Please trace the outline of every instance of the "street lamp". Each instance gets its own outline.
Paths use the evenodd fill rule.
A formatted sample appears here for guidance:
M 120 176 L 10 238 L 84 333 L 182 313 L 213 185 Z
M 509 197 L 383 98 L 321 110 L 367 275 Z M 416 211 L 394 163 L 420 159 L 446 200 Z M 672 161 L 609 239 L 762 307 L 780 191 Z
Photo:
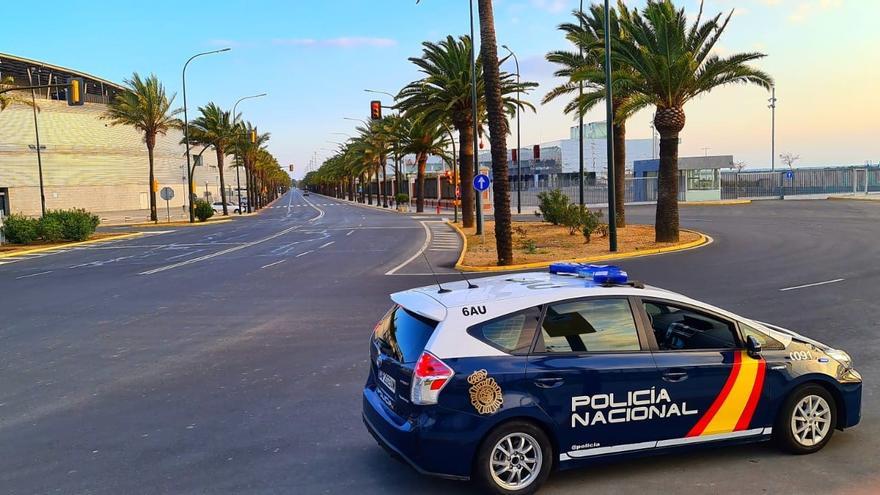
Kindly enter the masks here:
M 775 84 L 771 89 L 772 93 L 770 99 L 767 101 L 771 104 L 767 107 L 771 109 L 771 172 L 775 171 L 775 114 L 777 99 L 775 95 Z
M 579 205 L 583 207 L 585 203 L 584 198 L 584 120 L 583 111 L 581 105 L 583 98 L 583 82 L 579 80 L 579 97 L 578 104 L 579 126 L 579 151 L 578 155 L 579 159 Z M 580 0 L 579 13 L 579 26 L 582 31 L 584 27 L 583 22 L 583 0 Z M 580 61 L 583 61 L 583 47 L 579 42 L 579 49 Z M 608 3 L 606 0 L 606 14 L 608 11 Z
M 522 214 L 521 203 L 521 182 L 522 178 L 520 150 L 521 149 L 520 138 L 520 100 L 521 96 L 520 77 L 520 70 L 516 54 L 506 45 L 502 45 L 502 48 L 506 49 L 513 57 L 516 65 L 517 81 L 517 153 L 517 213 Z
M 471 50 L 472 116 L 474 129 L 473 130 L 474 165 L 474 177 L 479 174 L 479 152 L 478 133 L 479 123 L 478 119 L 477 98 L 476 56 L 476 44 L 474 30 L 473 0 L 470 0 L 470 28 Z M 476 227 L 475 232 L 478 236 L 483 234 L 483 217 L 481 195 L 481 191 L 474 191 L 475 196 L 476 218 Z M 467 188 L 471 185 L 465 185 Z
M 195 222 L 193 199 L 195 192 L 193 189 L 193 171 L 191 165 L 190 145 L 188 137 L 188 121 L 187 110 L 186 87 L 186 69 L 189 63 L 196 58 L 201 56 L 229 51 L 232 49 L 227 47 L 222 49 L 204 52 L 196 54 L 189 58 L 183 66 L 182 75 L 183 104 L 184 116 L 184 132 L 187 163 L 187 173 L 188 183 L 187 187 L 189 194 L 188 202 L 189 204 L 189 215 L 191 224 Z
M 378 90 L 364 89 L 365 92 L 369 93 L 382 94 L 390 96 L 392 99 L 396 100 L 396 96 L 388 92 Z
M 617 251 L 616 204 L 616 197 L 613 140 L 613 99 L 611 65 L 610 11 L 609 0 L 604 1 L 604 30 L 606 105 L 606 145 L 607 151 L 609 218 L 608 226 L 609 232 L 609 248 L 612 253 Z M 580 180 L 583 181 L 583 173 Z M 583 186 L 580 193 L 583 194 Z
M 267 96 L 267 92 L 255 95 L 247 96 L 241 98 L 233 105 L 232 116 L 232 126 L 234 130 L 237 122 L 237 118 L 236 109 L 238 104 L 243 100 L 257 98 Z M 236 170 L 236 179 L 237 189 L 238 207 L 239 215 L 243 214 L 242 213 L 241 188 L 240 190 L 240 167 L 237 163 Z M 237 160 L 237 152 L 236 154 L 236 162 Z

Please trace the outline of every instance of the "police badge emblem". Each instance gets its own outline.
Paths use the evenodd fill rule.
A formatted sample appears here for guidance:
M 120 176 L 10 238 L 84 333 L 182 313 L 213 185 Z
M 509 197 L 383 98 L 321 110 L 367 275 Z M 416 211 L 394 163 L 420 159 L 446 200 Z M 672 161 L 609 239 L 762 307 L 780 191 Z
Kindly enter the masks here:
M 500 408 L 503 403 L 502 390 L 493 377 L 488 377 L 487 370 L 483 369 L 474 371 L 467 379 L 468 383 L 472 385 L 469 390 L 470 399 L 473 406 L 481 414 L 490 414 L 494 413 Z

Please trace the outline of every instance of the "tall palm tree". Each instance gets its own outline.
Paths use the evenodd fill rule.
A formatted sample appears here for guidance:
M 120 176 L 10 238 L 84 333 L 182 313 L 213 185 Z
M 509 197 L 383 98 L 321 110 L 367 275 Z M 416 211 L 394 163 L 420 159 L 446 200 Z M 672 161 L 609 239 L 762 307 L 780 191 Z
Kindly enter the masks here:
M 166 134 L 169 129 L 178 128 L 183 124 L 175 117 L 183 109 L 171 109 L 175 95 L 167 96 L 164 87 L 154 74 L 144 79 L 136 71 L 130 79 L 123 81 L 126 88 L 115 97 L 102 117 L 110 121 L 111 125 L 129 125 L 144 133 L 144 141 L 147 147 L 149 167 L 149 179 L 150 217 L 151 221 L 157 221 L 156 196 L 154 188 L 155 175 L 154 170 L 154 152 L 157 136 Z
M 200 116 L 190 122 L 189 134 L 191 143 L 210 146 L 215 150 L 219 175 L 221 198 L 224 216 L 228 216 L 225 180 L 224 173 L 224 162 L 225 156 L 232 146 L 240 129 L 234 122 L 238 118 L 233 118 L 228 111 L 224 111 L 212 102 L 207 105 L 199 108 Z
M 417 172 L 416 183 L 417 181 L 416 212 L 424 212 L 426 166 L 428 158 L 432 155 L 446 158 L 449 141 L 445 129 L 438 124 L 419 119 L 409 120 L 409 124 L 405 128 L 406 133 L 403 137 L 403 153 L 411 153 L 416 155 Z
M 511 228 L 512 224 L 510 204 L 509 182 L 506 137 L 509 131 L 507 119 L 504 110 L 504 102 L 501 90 L 502 85 L 497 48 L 492 0 L 478 0 L 478 10 L 480 22 L 481 52 L 484 67 L 483 71 L 492 163 L 493 194 L 496 246 L 498 265 L 508 265 L 513 263 L 513 252 Z
M 733 83 L 753 84 L 769 90 L 773 83 L 771 76 L 746 64 L 764 57 L 762 53 L 752 52 L 735 54 L 723 57 L 713 53 L 713 49 L 728 25 L 734 11 L 722 18 L 722 13 L 704 22 L 702 1 L 696 20 L 689 26 L 684 9 L 677 9 L 671 0 L 649 0 L 642 12 L 621 10 L 620 25 L 626 37 L 613 45 L 614 55 L 620 63 L 631 67 L 635 76 L 626 81 L 657 108 L 653 123 L 660 135 L 660 160 L 657 209 L 655 227 L 657 242 L 674 242 L 679 240 L 678 183 L 678 151 L 679 135 L 686 123 L 684 105 L 691 100 L 718 87 Z
M 251 143 L 251 133 L 257 130 L 255 126 L 250 122 L 246 122 L 238 121 L 237 128 L 233 145 L 237 154 L 241 159 L 245 168 L 245 172 L 247 196 L 247 209 L 248 213 L 260 207 L 260 197 L 258 194 L 255 171 L 255 164 L 259 150 L 267 143 L 270 138 L 270 133 L 257 133 L 256 142 Z
M 0 93 L 0 111 L 4 110 L 9 106 L 13 104 L 21 104 L 33 107 L 34 105 L 31 98 L 25 96 L 15 91 L 8 91 L 4 93 Z M 16 86 L 13 76 L 7 76 L 0 79 L 0 91 L 12 89 Z
M 459 160 L 461 171 L 462 220 L 465 227 L 472 227 L 474 223 L 473 167 L 474 145 L 471 91 L 471 73 L 470 54 L 472 43 L 469 36 L 449 37 L 437 43 L 424 42 L 422 56 L 408 59 L 417 66 L 423 77 L 410 83 L 399 92 L 396 106 L 404 112 L 430 122 L 451 122 L 459 134 Z M 537 84 L 529 82 L 517 83 L 514 75 L 502 72 L 499 76 L 500 86 L 504 109 L 511 114 L 515 111 L 517 105 L 516 92 L 529 90 Z M 482 57 L 476 59 L 478 121 L 485 122 L 486 112 L 482 71 Z M 521 108 L 533 108 L 528 102 L 521 102 Z
M 593 4 L 588 12 L 574 11 L 577 23 L 564 23 L 558 27 L 579 51 L 552 51 L 545 56 L 547 60 L 560 66 L 554 75 L 568 79 L 550 91 L 543 99 L 544 104 L 562 96 L 575 95 L 564 107 L 565 113 L 585 113 L 605 100 L 606 92 L 604 34 L 605 10 L 603 5 Z M 613 123 L 614 178 L 616 223 L 617 227 L 625 227 L 626 121 L 637 112 L 650 104 L 650 99 L 634 91 L 630 80 L 638 77 L 631 68 L 612 58 L 612 75 L 614 94 L 612 105 Z M 617 11 L 611 8 L 609 21 L 612 39 L 618 40 L 627 35 L 621 31 Z M 579 96 L 581 83 L 585 85 L 586 92 Z M 622 11 L 628 8 L 620 3 L 618 8 Z

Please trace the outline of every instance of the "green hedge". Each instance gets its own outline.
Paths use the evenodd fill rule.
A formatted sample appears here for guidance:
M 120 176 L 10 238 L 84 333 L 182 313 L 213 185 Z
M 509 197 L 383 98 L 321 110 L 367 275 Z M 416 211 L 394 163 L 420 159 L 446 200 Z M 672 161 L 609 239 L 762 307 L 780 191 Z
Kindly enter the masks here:
M 194 213 L 197 218 L 202 222 L 206 221 L 214 215 L 214 211 L 211 204 L 204 200 L 199 199 L 194 202 Z
M 28 244 L 40 240 L 46 242 L 77 241 L 85 241 L 94 233 L 100 222 L 99 217 L 81 209 L 71 209 L 69 210 L 50 210 L 40 219 L 35 219 L 16 214 L 11 215 L 4 220 L 3 232 L 8 242 L 16 244 Z

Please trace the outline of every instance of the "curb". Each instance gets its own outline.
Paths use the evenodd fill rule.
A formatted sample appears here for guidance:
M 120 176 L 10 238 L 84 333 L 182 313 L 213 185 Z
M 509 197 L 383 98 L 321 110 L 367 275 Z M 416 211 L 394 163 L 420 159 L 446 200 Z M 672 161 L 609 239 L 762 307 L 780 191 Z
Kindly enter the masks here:
M 415 214 L 415 212 L 400 212 L 393 208 L 390 207 L 386 208 L 379 206 L 363 204 L 355 201 L 351 201 L 347 199 L 341 198 L 336 198 L 317 193 L 313 193 L 313 194 L 333 200 L 342 202 L 349 205 L 362 207 L 376 211 L 382 211 L 402 215 Z
M 827 200 L 848 201 L 852 201 L 875 202 L 880 201 L 880 197 L 876 196 L 830 196 L 826 198 Z
M 96 244 L 138 237 L 145 235 L 140 232 L 135 232 L 136 233 L 123 234 L 116 236 L 77 242 L 68 243 L 51 246 L 39 247 L 31 249 L 26 249 L 5 253 L 0 253 L 0 258 L 6 258 L 19 256 L 33 253 L 50 251 L 86 245 Z
M 681 245 L 643 250 L 620 254 L 613 254 L 563 260 L 552 260 L 505 266 L 471 266 L 462 264 L 467 250 L 467 242 L 465 233 L 455 224 L 447 222 L 457 231 L 464 241 L 462 252 L 454 268 L 466 272 L 502 272 L 536 268 L 545 268 L 554 263 L 565 261 L 579 263 L 590 263 L 602 261 L 610 261 L 657 255 L 694 249 L 712 243 L 713 239 L 704 233 L 690 229 L 681 229 L 681 230 L 699 235 L 699 239 Z
M 170 227 L 172 228 L 185 227 L 183 228 L 220 224 L 230 222 L 234 220 L 234 218 L 224 218 L 216 221 L 196 222 L 192 223 L 188 222 L 177 222 L 155 223 L 152 222 L 135 224 L 128 224 L 129 227 L 142 228 L 166 228 Z
M 717 201 L 695 202 L 680 202 L 679 205 L 682 206 L 723 206 L 744 205 L 751 204 L 753 200 L 747 199 L 741 200 L 723 200 Z

